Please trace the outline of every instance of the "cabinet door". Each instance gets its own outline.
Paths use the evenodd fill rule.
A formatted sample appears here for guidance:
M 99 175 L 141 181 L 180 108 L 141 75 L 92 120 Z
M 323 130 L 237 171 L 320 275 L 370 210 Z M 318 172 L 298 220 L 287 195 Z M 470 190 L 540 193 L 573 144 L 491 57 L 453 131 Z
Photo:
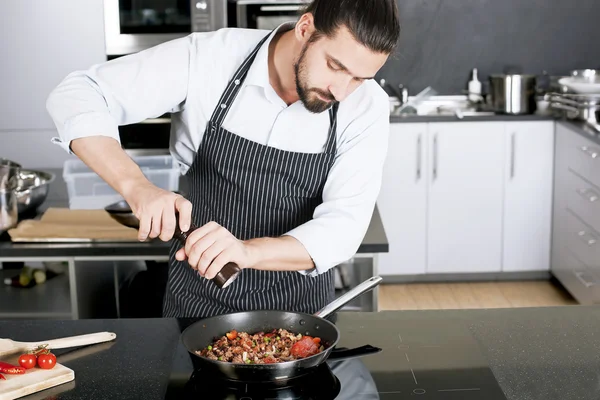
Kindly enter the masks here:
M 429 183 L 428 196 L 428 234 L 427 273 L 449 273 L 496 272 L 501 270 L 502 241 L 502 221 L 504 134 L 504 122 L 451 122 L 430 124 L 428 146 L 431 153 L 428 179 Z
M 506 156 L 505 173 L 505 189 L 503 241 L 503 271 L 531 271 L 550 270 L 550 249 L 551 239 L 554 133 L 554 123 L 550 121 L 532 121 L 530 122 L 510 122 L 506 124 L 505 145 Z
M 102 0 L 87 0 L 83 1 L 63 0 L 42 1 L 32 0 L 2 0 L 2 10 L 0 14 L 0 26 L 2 26 L 2 72 L 0 76 L 0 83 L 3 93 L 0 99 L 0 130 L 54 130 L 55 126 L 47 113 L 45 104 L 50 91 L 69 73 L 79 69 L 87 69 L 92 65 L 106 60 L 104 44 L 103 9 Z
M 427 123 L 397 123 L 391 125 L 388 153 L 384 168 L 382 186 L 378 201 L 378 205 L 389 244 L 389 252 L 379 254 L 379 274 L 384 275 L 394 275 L 421 274 L 425 273 L 426 248 L 426 172 L 425 168 L 427 164 L 426 149 Z

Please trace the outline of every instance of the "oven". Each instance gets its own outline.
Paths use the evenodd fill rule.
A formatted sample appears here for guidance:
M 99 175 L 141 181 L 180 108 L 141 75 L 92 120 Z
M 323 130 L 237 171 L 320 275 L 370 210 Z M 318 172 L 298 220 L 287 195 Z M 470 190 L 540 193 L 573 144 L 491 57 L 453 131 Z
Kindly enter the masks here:
M 296 21 L 300 16 L 303 9 L 308 5 L 309 1 L 297 0 L 237 0 L 235 9 L 236 17 L 236 25 L 241 28 L 262 29 L 271 30 L 288 21 Z
M 194 32 L 214 31 L 228 26 L 228 0 L 104 0 L 104 13 L 106 52 L 109 56 L 129 54 L 143 50 L 167 41 L 182 37 Z

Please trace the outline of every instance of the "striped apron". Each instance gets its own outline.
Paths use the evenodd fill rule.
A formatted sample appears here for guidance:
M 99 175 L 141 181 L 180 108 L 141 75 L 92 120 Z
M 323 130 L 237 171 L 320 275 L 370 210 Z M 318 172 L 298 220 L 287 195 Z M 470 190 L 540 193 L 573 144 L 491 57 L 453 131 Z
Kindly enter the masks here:
M 337 103 L 329 109 L 330 125 L 327 140 L 322 153 L 302 153 L 282 150 L 257 143 L 225 130 L 222 124 L 260 47 L 268 35 L 257 46 L 238 69 L 223 93 L 208 123 L 196 156 L 186 175 L 189 182 L 189 199 L 193 206 L 193 220 L 197 227 L 214 220 L 241 240 L 263 237 L 277 237 L 310 220 L 316 207 L 322 202 L 322 190 L 335 157 Z M 163 317 L 200 318 L 238 311 L 261 310 L 281 310 L 311 313 L 318 311 L 334 299 L 334 269 L 317 276 L 309 276 L 296 272 L 244 269 L 233 283 L 224 289 L 219 289 L 213 282 L 202 277 L 185 262 L 176 261 L 175 255 L 181 245 L 173 239 L 170 251 L 169 274 L 163 307 Z

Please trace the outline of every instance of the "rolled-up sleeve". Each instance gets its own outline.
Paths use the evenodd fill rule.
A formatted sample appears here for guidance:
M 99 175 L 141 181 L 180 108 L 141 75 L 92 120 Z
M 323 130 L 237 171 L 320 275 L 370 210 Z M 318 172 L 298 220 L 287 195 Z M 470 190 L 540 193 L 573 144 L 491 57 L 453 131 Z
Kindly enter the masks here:
M 389 113 L 387 105 L 375 108 L 368 116 L 357 119 L 348 125 L 344 136 L 352 138 L 343 143 L 338 150 L 335 161 L 324 186 L 322 202 L 315 210 L 312 219 L 286 233 L 301 242 L 311 257 L 315 265 L 313 270 L 299 272 L 311 276 L 326 272 L 331 268 L 352 258 L 357 252 L 369 226 L 381 185 L 383 167 L 387 152 L 389 132 Z
M 173 40 L 143 51 L 91 66 L 88 70 L 73 72 L 66 76 L 49 95 L 46 102 L 46 108 L 56 127 L 59 136 L 52 139 L 53 143 L 57 144 L 70 153 L 70 142 L 75 139 L 92 136 L 108 136 L 120 142 L 118 126 L 139 122 L 149 118 L 157 117 L 166 113 L 181 110 L 187 95 L 190 59 L 193 55 L 193 34 L 182 38 Z

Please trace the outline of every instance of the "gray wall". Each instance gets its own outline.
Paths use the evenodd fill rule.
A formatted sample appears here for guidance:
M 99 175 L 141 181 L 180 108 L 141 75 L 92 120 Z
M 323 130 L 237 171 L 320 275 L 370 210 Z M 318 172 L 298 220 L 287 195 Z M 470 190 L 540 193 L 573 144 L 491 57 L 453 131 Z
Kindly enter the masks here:
M 414 94 L 430 85 L 442 94 L 460 94 L 466 87 L 472 68 L 478 68 L 481 81 L 487 81 L 488 74 L 502 72 L 505 66 L 519 66 L 523 73 L 541 74 L 545 70 L 551 75 L 568 74 L 570 70 L 584 68 L 600 68 L 600 46 L 597 42 L 600 11 L 600 0 L 397 0 L 401 14 L 402 34 L 398 53 L 385 65 L 379 75 L 394 84 L 402 83 L 409 87 L 409 93 Z

